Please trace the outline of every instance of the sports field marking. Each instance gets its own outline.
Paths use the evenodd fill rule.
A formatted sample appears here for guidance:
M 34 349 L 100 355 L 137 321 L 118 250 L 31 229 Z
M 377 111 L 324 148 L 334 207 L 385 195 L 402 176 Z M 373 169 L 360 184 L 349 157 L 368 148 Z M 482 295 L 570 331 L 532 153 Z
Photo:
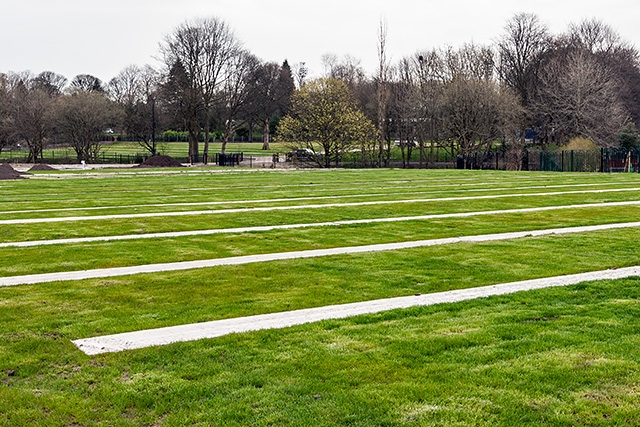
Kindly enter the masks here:
M 473 243 L 552 235 L 556 235 L 636 227 L 640 227 L 640 221 L 631 223 L 609 224 L 589 226 L 560 228 L 480 235 L 391 243 L 346 247 L 250 255 L 214 259 L 165 263 L 87 270 L 49 273 L 4 277 L 0 278 L 0 287 L 34 284 L 61 281 L 69 281 L 113 277 L 149 273 L 177 271 L 264 262 L 297 259 L 303 259 L 339 255 L 379 252 L 467 242 Z
M 166 345 L 178 342 L 183 342 L 214 338 L 230 334 L 269 329 L 280 329 L 325 320 L 346 318 L 360 315 L 377 313 L 391 310 L 456 302 L 537 289 L 572 285 L 587 281 L 620 279 L 640 275 L 640 266 L 529 280 L 421 295 L 408 296 L 329 306 L 236 318 L 117 334 L 99 337 L 80 339 L 72 341 L 78 348 L 88 355 L 92 355 Z
M 317 227 L 325 227 L 377 223 L 383 223 L 453 218 L 458 218 L 489 215 L 539 212 L 565 209 L 610 207 L 640 205 L 640 201 L 626 201 L 624 202 L 606 202 L 593 204 L 553 206 L 546 207 L 524 208 L 505 210 L 482 211 L 414 216 L 335 221 L 314 223 L 275 225 L 217 229 L 170 232 L 149 233 L 143 234 L 121 235 L 60 239 L 0 243 L 0 248 L 9 247 L 30 247 L 50 245 L 84 243 L 132 240 L 158 238 L 168 238 L 223 234 L 245 233 Z
M 542 197 L 575 194 L 608 193 L 640 191 L 640 188 L 626 188 L 620 189 L 586 190 L 561 192 L 509 194 L 495 195 L 452 197 L 421 199 L 413 199 L 378 201 L 303 205 L 228 209 L 172 212 L 163 212 L 132 214 L 101 215 L 91 216 L 58 217 L 0 220 L 0 225 L 67 222 L 82 221 L 162 217 L 225 214 L 249 212 L 259 212 L 310 209 L 318 209 L 338 207 L 349 207 L 379 205 L 417 203 L 426 203 L 450 201 L 481 200 L 520 197 Z
M 304 197 L 244 200 L 192 202 L 160 203 L 120 205 L 80 207 L 57 208 L 31 209 L 5 211 L 0 211 L 0 215 L 21 214 L 55 212 L 92 211 L 98 210 L 121 209 L 139 208 L 156 207 L 178 207 L 211 206 L 222 205 L 275 203 L 290 202 L 344 198 L 365 198 L 391 196 L 394 194 L 384 193 L 372 193 L 367 194 L 349 194 L 325 196 L 310 196 Z M 458 192 L 478 192 L 497 191 L 558 188 L 579 187 L 587 187 L 613 185 L 606 183 L 592 183 L 590 184 L 546 185 L 536 186 L 510 187 L 475 188 L 469 189 L 457 189 Z M 426 194 L 433 193 L 433 191 L 412 191 L 411 194 Z M 406 189 L 406 187 L 398 187 L 398 189 Z M 451 185 L 441 187 L 456 187 Z M 390 187 L 384 187 L 386 190 Z

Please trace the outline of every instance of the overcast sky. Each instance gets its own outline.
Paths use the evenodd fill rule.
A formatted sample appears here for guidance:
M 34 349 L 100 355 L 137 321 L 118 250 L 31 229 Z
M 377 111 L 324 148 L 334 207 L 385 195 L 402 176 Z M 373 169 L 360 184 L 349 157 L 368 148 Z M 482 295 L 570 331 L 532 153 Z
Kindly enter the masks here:
M 459 46 L 466 42 L 481 44 L 492 43 L 502 32 L 506 21 L 519 12 L 535 13 L 555 33 L 563 32 L 570 23 L 595 17 L 611 25 L 623 38 L 636 46 L 640 46 L 640 2 L 636 0 L 528 0 L 442 0 L 438 1 L 400 0 L 165 0 L 3 0 L 0 9 L 0 72 L 28 70 L 36 74 L 47 69 L 63 75 L 70 80 L 77 74 L 92 74 L 106 82 L 129 64 L 160 66 L 158 47 L 164 36 L 185 20 L 197 17 L 217 16 L 229 24 L 248 50 L 264 60 L 280 62 L 287 58 L 291 65 L 305 61 L 313 76 L 323 73 L 321 58 L 323 54 L 349 55 L 359 60 L 370 75 L 375 71 L 377 60 L 377 34 L 381 18 L 387 22 L 387 45 L 390 59 L 394 62 L 419 50 L 449 45 Z

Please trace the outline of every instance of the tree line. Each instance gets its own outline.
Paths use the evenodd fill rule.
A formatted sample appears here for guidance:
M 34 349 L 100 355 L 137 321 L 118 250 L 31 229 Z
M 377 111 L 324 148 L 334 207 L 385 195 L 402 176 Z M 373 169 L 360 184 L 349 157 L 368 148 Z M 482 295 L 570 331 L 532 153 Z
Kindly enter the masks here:
M 26 72 L 0 74 L 0 148 L 23 143 L 29 150 L 29 161 L 38 161 L 46 144 L 55 139 L 71 144 L 79 160 L 96 161 L 105 129 L 114 129 L 139 141 L 151 154 L 157 153 L 156 135 L 167 129 L 188 132 L 190 161 L 208 161 L 211 135 L 220 136 L 224 153 L 229 139 L 241 129 L 250 134 L 261 133 L 266 150 L 275 131 L 278 138 L 316 154 L 319 166 L 338 164 L 346 152 L 359 152 L 364 166 L 388 166 L 393 145 L 399 147 L 405 160 L 418 149 L 421 167 L 428 159 L 428 149 L 445 148 L 453 155 L 467 156 L 499 149 L 508 155 L 511 168 L 518 169 L 529 146 L 562 146 L 575 137 L 585 137 L 600 146 L 635 146 L 639 143 L 636 125 L 640 119 L 640 63 L 637 49 L 622 39 L 611 27 L 595 19 L 571 25 L 563 34 L 553 35 L 534 13 L 512 16 L 493 45 L 483 46 L 472 44 L 419 51 L 392 64 L 387 59 L 386 26 L 381 22 L 378 38 L 379 67 L 375 76 L 368 76 L 356 58 L 323 55 L 324 70 L 320 78 L 309 80 L 305 65 L 262 61 L 245 48 L 227 23 L 217 17 L 189 20 L 175 28 L 160 44 L 162 67 L 129 65 L 107 83 L 91 75 L 77 75 L 69 83 L 65 77 L 48 70 L 37 75 Z M 203 153 L 198 142 L 203 139 Z

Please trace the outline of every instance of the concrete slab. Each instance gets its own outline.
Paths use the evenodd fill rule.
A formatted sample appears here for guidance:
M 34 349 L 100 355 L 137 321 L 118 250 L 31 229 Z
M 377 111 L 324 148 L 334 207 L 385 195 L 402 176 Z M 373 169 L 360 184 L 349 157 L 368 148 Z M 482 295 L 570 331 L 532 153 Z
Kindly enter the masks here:
M 89 355 L 138 349 L 174 343 L 214 338 L 230 334 L 269 329 L 285 328 L 324 320 L 339 319 L 397 309 L 447 303 L 551 287 L 566 286 L 588 281 L 617 279 L 640 275 L 640 266 L 626 268 L 537 279 L 422 295 L 408 296 L 355 303 L 329 306 L 253 316 L 147 330 L 76 340 L 72 341 L 80 350 Z

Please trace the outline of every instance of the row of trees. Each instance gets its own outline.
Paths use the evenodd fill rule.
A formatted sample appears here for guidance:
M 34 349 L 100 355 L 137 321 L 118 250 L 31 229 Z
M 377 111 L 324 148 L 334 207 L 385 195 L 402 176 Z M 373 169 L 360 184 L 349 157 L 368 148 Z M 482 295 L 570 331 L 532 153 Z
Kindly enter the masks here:
M 251 135 L 255 126 L 262 130 L 264 148 L 268 149 L 273 121 L 287 111 L 294 88 L 294 80 L 288 63 L 263 62 L 245 50 L 224 21 L 213 18 L 184 22 L 160 44 L 165 66 L 160 70 L 150 67 L 128 66 L 106 84 L 92 75 L 78 75 L 69 84 L 65 77 L 49 71 L 35 76 L 29 73 L 0 74 L 0 149 L 9 144 L 25 144 L 29 150 L 29 161 L 38 161 L 46 143 L 54 138 L 70 143 L 76 152 L 79 160 L 96 161 L 106 129 L 116 129 L 119 133 L 135 139 L 152 154 L 157 152 L 156 135 L 163 130 L 174 129 L 189 132 L 189 156 L 192 161 L 208 160 L 209 142 L 214 131 L 223 137 L 222 151 L 240 126 L 247 126 Z M 204 132 L 204 155 L 199 154 L 199 142 Z
M 325 55 L 323 77 L 307 82 L 307 68 L 261 61 L 244 48 L 225 21 L 215 18 L 191 20 L 179 26 L 161 42 L 163 68 L 129 66 L 106 84 L 91 75 L 76 76 L 69 84 L 65 78 L 49 71 L 35 76 L 25 73 L 0 74 L 0 144 L 23 142 L 30 150 L 30 160 L 37 161 L 46 142 L 56 134 L 73 145 L 79 159 L 92 160 L 98 156 L 100 135 L 109 127 L 136 138 L 151 154 L 157 151 L 155 135 L 166 128 L 189 132 L 189 155 L 192 161 L 208 160 L 210 135 L 214 132 L 223 137 L 223 153 L 230 138 L 241 126 L 251 135 L 257 127 L 263 134 L 264 148 L 268 148 L 272 132 L 279 123 L 279 138 L 317 152 L 320 166 L 339 162 L 346 151 L 361 151 L 364 165 L 388 165 L 393 144 L 399 145 L 406 160 L 416 148 L 420 153 L 420 163 L 427 161 L 427 151 L 437 146 L 465 156 L 498 148 L 510 154 L 513 168 L 517 168 L 527 144 L 562 145 L 577 136 L 585 137 L 602 146 L 638 144 L 636 125 L 640 119 L 640 64 L 637 50 L 600 21 L 593 20 L 570 26 L 565 34 L 555 35 L 533 14 L 518 14 L 510 20 L 494 46 L 469 45 L 420 51 L 391 65 L 386 58 L 386 25 L 381 24 L 378 40 L 379 70 L 369 78 L 356 58 Z M 198 141 L 204 133 L 204 152 L 200 154 Z
M 512 168 L 519 168 L 526 148 L 534 143 L 544 149 L 551 144 L 562 146 L 575 137 L 583 137 L 600 146 L 633 146 L 638 144 L 636 125 L 640 119 L 640 70 L 638 51 L 619 37 L 611 28 L 597 20 L 585 21 L 577 25 L 571 25 L 566 33 L 554 37 L 534 14 L 518 14 L 508 22 L 503 33 L 494 46 L 466 45 L 457 49 L 449 48 L 420 51 L 391 65 L 386 62 L 384 26 L 379 39 L 380 66 L 378 76 L 368 78 L 353 58 L 325 57 L 326 76 L 341 81 L 349 87 L 353 97 L 372 123 L 377 124 L 378 145 L 369 160 L 363 155 L 363 162 L 373 165 L 388 164 L 393 140 L 400 146 L 404 159 L 410 157 L 412 149 L 419 149 L 421 165 L 427 157 L 424 151 L 435 146 L 447 148 L 454 155 L 467 156 L 498 149 L 508 153 Z M 304 131 L 292 132 L 288 119 L 281 137 L 293 140 L 308 140 Z M 293 111 L 293 117 L 303 122 L 294 124 L 299 128 L 313 128 L 314 124 L 305 120 L 305 113 Z M 341 138 L 335 137 L 335 147 L 353 150 L 363 145 L 354 138 L 350 147 L 338 142 Z M 325 150 L 325 154 L 339 160 L 341 152 L 337 149 L 330 153 Z M 300 94 L 298 105 L 305 94 Z

